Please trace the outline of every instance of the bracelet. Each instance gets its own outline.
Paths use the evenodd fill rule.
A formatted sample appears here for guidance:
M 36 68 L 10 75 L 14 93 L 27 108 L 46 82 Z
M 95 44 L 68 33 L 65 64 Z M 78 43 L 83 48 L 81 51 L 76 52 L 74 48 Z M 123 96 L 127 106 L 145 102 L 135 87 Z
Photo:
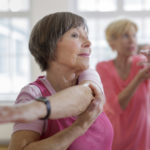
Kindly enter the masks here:
M 40 120 L 44 120 L 48 119 L 51 112 L 50 101 L 45 97 L 38 97 L 40 98 L 36 98 L 35 100 L 43 103 L 46 105 L 47 113 L 45 117 L 41 118 L 40 119 Z

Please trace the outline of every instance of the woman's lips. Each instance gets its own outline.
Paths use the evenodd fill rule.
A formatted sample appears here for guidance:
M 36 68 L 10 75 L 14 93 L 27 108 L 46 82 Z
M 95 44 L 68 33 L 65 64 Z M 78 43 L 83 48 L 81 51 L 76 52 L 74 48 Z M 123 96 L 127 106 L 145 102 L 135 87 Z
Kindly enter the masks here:
M 129 47 L 128 50 L 133 51 L 137 48 L 134 47 Z
M 82 53 L 80 54 L 79 55 L 79 56 L 86 57 L 90 57 L 90 54 L 88 53 Z

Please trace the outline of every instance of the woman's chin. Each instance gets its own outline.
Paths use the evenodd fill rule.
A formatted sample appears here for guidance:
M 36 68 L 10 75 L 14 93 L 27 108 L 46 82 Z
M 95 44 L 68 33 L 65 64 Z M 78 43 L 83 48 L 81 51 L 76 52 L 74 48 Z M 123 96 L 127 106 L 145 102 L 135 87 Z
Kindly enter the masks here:
M 89 64 L 84 64 L 80 66 L 80 70 L 83 71 L 89 68 Z

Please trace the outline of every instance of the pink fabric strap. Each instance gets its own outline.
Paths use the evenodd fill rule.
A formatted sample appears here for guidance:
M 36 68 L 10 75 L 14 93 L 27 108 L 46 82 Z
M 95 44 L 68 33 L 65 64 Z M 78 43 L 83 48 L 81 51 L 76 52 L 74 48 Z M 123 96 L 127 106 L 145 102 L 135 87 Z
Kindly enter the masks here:
M 42 96 L 46 97 L 51 95 L 51 94 L 48 90 L 40 79 L 41 78 L 43 78 L 43 76 L 40 76 L 37 80 L 32 83 L 29 84 L 34 85 L 36 86 L 40 89 Z
M 29 84 L 37 86 L 40 90 L 42 95 L 42 96 L 46 97 L 51 95 L 51 94 L 48 90 L 44 84 L 40 79 L 44 77 L 45 76 L 39 76 L 37 80 L 32 83 Z M 46 123 L 47 125 L 46 121 L 47 122 L 45 119 L 44 124 L 44 125 L 41 137 L 39 138 L 43 139 L 44 138 L 46 133 L 47 133 L 46 130 L 47 132 L 47 128 L 46 125 L 47 127 Z

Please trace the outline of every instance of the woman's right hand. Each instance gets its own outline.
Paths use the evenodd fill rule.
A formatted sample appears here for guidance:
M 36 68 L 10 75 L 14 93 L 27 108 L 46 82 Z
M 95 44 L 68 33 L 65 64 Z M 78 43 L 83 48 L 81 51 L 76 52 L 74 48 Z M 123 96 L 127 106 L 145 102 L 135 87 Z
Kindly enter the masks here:
M 5 123 L 12 122 L 17 120 L 18 121 L 20 113 L 19 112 L 19 116 L 17 112 L 18 112 L 17 108 L 13 106 L 0 106 L 0 123 Z
M 45 105 L 44 107 L 43 103 L 35 102 L 37 101 L 33 101 L 25 104 L 19 104 L 11 106 L 0 106 L 0 123 L 17 122 L 27 122 L 39 119 L 40 113 L 40 111 L 43 111 L 44 113 Z M 39 108 L 41 109 L 36 109 Z

